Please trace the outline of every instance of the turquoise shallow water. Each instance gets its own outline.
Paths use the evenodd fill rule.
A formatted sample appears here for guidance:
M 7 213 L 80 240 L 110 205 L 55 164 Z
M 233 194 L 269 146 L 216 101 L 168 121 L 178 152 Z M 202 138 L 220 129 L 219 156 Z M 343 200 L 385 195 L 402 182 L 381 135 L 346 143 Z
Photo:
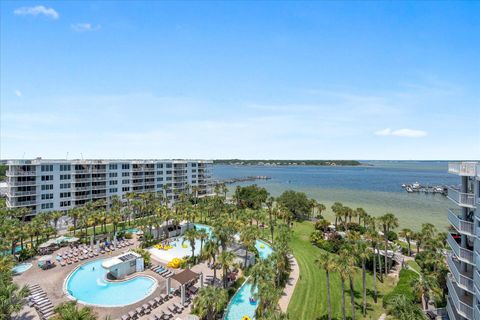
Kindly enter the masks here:
M 154 279 L 144 276 L 139 276 L 126 281 L 116 282 L 109 282 L 105 280 L 107 270 L 100 266 L 105 259 L 101 259 L 90 262 L 84 264 L 75 270 L 68 279 L 66 285 L 67 292 L 73 297 L 83 303 L 87 304 L 107 307 L 128 305 L 134 303 L 143 299 L 149 295 L 156 289 L 157 283 Z
M 447 208 L 454 206 L 447 198 L 438 194 L 430 195 L 417 193 L 407 194 L 400 185 L 417 182 L 433 185 L 458 185 L 460 181 L 459 177 L 447 173 L 448 162 L 440 161 L 373 161 L 368 166 L 350 167 L 323 167 L 303 166 L 281 167 L 249 166 L 235 166 L 217 165 L 213 166 L 213 176 L 218 179 L 237 177 L 265 175 L 271 177 L 271 180 L 260 180 L 228 185 L 231 194 L 236 185 L 248 185 L 254 183 L 267 189 L 272 195 L 277 196 L 286 190 L 291 189 L 304 192 L 310 197 L 314 198 L 327 206 L 326 217 L 331 219 L 332 215 L 330 208 L 333 203 L 337 201 L 354 208 L 361 207 L 371 214 L 377 216 L 389 212 L 393 213 L 399 218 L 401 226 L 418 230 L 422 223 L 429 222 L 444 230 L 448 225 L 447 218 Z

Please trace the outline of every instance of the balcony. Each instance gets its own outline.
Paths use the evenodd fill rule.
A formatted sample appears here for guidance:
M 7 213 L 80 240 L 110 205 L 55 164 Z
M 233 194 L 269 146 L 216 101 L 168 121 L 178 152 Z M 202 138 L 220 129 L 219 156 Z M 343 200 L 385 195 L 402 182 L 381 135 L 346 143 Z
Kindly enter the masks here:
M 460 263 L 454 261 L 453 257 L 449 254 L 447 257 L 447 263 L 453 277 L 457 285 L 462 289 L 468 291 L 473 294 L 475 294 L 474 289 L 474 281 L 472 278 L 473 276 L 471 272 L 461 272 L 460 269 Z
M 77 183 L 87 182 L 91 182 L 93 180 L 90 178 L 75 178 L 74 182 L 75 181 Z
M 96 190 L 102 189 L 106 189 L 108 187 L 104 184 L 100 185 L 92 185 L 91 189 Z
M 473 280 L 475 288 L 477 292 L 476 291 L 477 295 L 480 290 L 480 274 L 478 270 L 475 270 L 473 273 Z
M 458 205 L 464 207 L 475 208 L 475 195 L 472 193 L 465 193 L 459 192 L 459 191 L 452 188 L 448 188 L 448 193 L 447 197 Z
M 106 172 L 106 168 L 93 168 L 91 172 L 94 173 L 98 173 L 103 174 L 101 173 L 105 174 Z
M 8 200 L 7 198 L 7 206 L 10 207 L 15 207 L 30 206 L 38 204 L 36 200 L 21 201 L 15 200 Z
M 462 176 L 475 176 L 477 173 L 477 169 L 478 163 L 476 162 L 454 162 L 448 164 L 448 172 L 454 174 L 456 174 Z
M 106 181 L 107 178 L 105 177 L 92 177 L 92 181 Z
M 466 220 L 463 220 L 453 209 L 449 209 L 448 212 L 448 219 L 458 232 L 470 236 L 475 236 L 474 225 L 474 223 Z
M 452 276 L 449 274 L 447 278 L 447 286 L 449 294 L 449 298 L 451 299 L 451 305 L 456 311 L 460 315 L 468 319 L 473 319 L 473 295 L 467 295 L 463 294 L 461 290 L 459 290 L 455 283 L 452 280 Z
M 78 170 L 74 170 L 74 172 L 72 173 L 77 174 L 86 174 L 90 173 L 90 170 L 88 169 L 80 169 Z
M 87 195 L 73 195 L 73 198 L 76 200 L 86 200 L 91 198 L 91 195 L 89 194 Z
M 30 196 L 34 196 L 38 193 L 37 192 L 36 190 L 20 191 L 13 191 L 9 190 L 11 191 L 7 191 L 7 196 L 10 197 Z
M 72 189 L 76 191 L 87 191 L 91 189 L 91 186 L 78 186 L 80 187 L 73 186 L 73 188 Z
M 476 320 L 480 320 L 480 306 L 477 304 L 476 303 L 474 310 L 474 319 Z
M 24 176 L 36 176 L 36 171 L 32 171 L 14 170 L 10 170 L 6 171 L 6 177 Z
M 450 233 L 449 235 L 448 233 L 447 242 L 458 259 L 462 261 L 470 264 L 475 265 L 473 251 L 460 247 L 460 246 L 455 240 Z
M 26 181 L 10 181 L 7 183 L 11 186 L 35 186 L 37 182 L 35 181 L 37 180 L 30 180 Z

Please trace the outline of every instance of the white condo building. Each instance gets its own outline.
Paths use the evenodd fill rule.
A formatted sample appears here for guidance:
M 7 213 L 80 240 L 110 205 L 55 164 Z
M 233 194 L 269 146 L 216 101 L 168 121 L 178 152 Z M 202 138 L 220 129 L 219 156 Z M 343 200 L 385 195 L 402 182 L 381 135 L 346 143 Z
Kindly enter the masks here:
M 457 163 L 449 163 L 448 169 L 449 173 L 459 175 L 461 181 L 460 190 L 448 189 L 448 198 L 454 202 L 454 208 L 448 210 L 448 218 L 454 229 L 448 236 L 447 241 L 452 250 L 447 257 L 447 262 L 450 272 L 447 278 L 448 297 L 447 302 L 447 310 L 450 320 L 480 320 L 480 210 L 475 209 L 480 205 L 480 164 L 476 162 L 459 162 Z
M 7 161 L 7 208 L 14 208 L 24 207 L 31 210 L 31 215 L 46 211 L 61 210 L 66 210 L 82 205 L 88 202 L 103 199 L 107 201 L 114 195 L 121 196 L 130 192 L 142 193 L 147 192 L 160 192 L 166 194 L 170 200 L 175 201 L 182 192 L 186 193 L 195 190 L 200 198 L 210 193 L 211 181 L 210 167 L 213 161 L 203 160 L 50 160 L 38 158 L 33 160 L 13 160 Z

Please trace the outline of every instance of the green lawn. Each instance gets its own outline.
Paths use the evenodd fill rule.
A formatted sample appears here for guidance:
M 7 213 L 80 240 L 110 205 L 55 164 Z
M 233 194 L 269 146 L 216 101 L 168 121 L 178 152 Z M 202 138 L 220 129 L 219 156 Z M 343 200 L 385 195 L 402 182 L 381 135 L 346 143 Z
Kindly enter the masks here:
M 313 245 L 309 242 L 309 236 L 313 230 L 313 225 L 309 222 L 304 222 L 295 224 L 291 247 L 300 267 L 300 277 L 295 289 L 294 294 L 288 308 L 288 313 L 291 319 L 313 320 L 326 318 L 327 312 L 327 306 L 326 279 L 325 272 L 317 267 L 314 262 L 321 250 Z M 367 273 L 367 301 L 368 311 L 365 319 L 378 319 L 383 312 L 381 296 L 391 290 L 394 286 L 393 280 L 383 283 L 377 282 L 377 286 L 379 293 L 379 298 L 376 305 L 373 301 L 373 276 Z M 331 276 L 331 294 L 333 313 L 333 318 L 342 319 L 341 302 L 341 284 L 340 279 L 336 273 Z M 354 285 L 355 289 L 356 314 L 357 318 L 362 319 L 361 310 L 361 305 L 362 301 L 361 294 L 362 287 L 361 270 L 359 269 L 355 275 L 355 281 Z M 347 317 L 351 317 L 350 290 L 347 282 L 346 287 L 346 301 Z

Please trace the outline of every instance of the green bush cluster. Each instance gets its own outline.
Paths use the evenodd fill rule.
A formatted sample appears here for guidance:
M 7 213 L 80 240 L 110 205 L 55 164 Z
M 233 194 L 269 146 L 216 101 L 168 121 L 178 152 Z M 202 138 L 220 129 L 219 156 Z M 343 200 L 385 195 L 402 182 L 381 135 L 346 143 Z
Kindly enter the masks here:
M 416 302 L 417 298 L 414 292 L 413 293 L 413 288 L 412 283 L 419 277 L 417 273 L 413 271 L 406 269 L 401 269 L 399 276 L 399 281 L 394 289 L 383 297 L 383 307 L 387 307 L 394 297 L 398 295 L 403 295 L 409 301 L 413 303 Z

